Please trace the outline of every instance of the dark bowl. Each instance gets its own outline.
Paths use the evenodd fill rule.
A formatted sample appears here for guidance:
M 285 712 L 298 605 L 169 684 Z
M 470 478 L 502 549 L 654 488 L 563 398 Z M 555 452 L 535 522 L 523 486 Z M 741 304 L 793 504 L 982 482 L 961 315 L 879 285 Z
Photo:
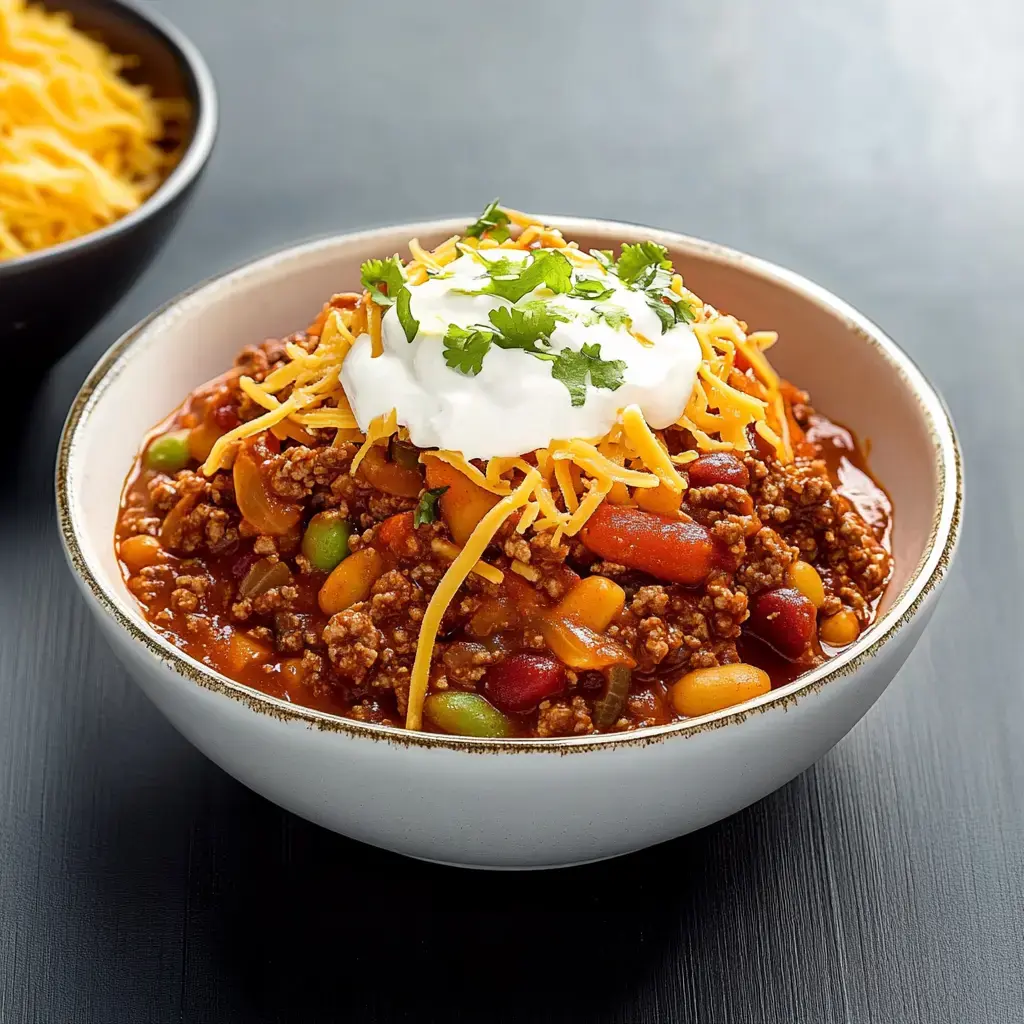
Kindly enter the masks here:
M 100 38 L 113 51 L 138 57 L 138 65 L 124 72 L 128 80 L 149 85 L 157 97 L 188 99 L 192 115 L 185 129 L 184 151 L 178 164 L 157 190 L 137 209 L 107 227 L 53 247 L 0 263 L 0 345 L 3 351 L 17 351 L 37 371 L 43 371 L 75 345 L 124 294 L 166 240 L 190 197 L 212 150 L 217 128 L 217 101 L 212 76 L 197 49 L 185 36 L 158 16 L 122 0 L 44 0 L 46 8 L 70 12 L 76 27 Z

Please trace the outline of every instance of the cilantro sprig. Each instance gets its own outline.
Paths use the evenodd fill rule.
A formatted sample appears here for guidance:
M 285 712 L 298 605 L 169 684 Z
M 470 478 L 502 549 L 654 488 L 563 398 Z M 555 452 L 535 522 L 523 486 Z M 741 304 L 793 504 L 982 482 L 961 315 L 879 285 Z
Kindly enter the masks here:
M 438 504 L 440 497 L 449 489 L 446 485 L 437 488 L 425 490 L 420 497 L 418 505 L 414 513 L 413 523 L 414 527 L 435 522 L 439 518 Z
M 397 255 L 384 259 L 371 259 L 363 263 L 361 269 L 361 282 L 370 293 L 372 301 L 382 307 L 396 306 L 396 312 L 408 342 L 412 343 L 421 325 L 411 314 L 411 296 L 400 260 Z
M 484 357 L 489 349 L 494 336 L 492 331 L 482 327 L 463 328 L 451 323 L 447 329 L 443 342 L 443 354 L 447 366 L 468 376 L 475 376 L 481 371 Z
M 540 301 L 535 301 L 520 307 L 504 307 L 491 311 L 488 318 L 495 329 L 493 343 L 504 349 L 521 349 L 536 354 L 540 345 L 548 345 L 550 337 L 558 322 L 568 322 L 571 316 Z
M 378 305 L 389 306 L 395 303 L 398 293 L 405 286 L 406 280 L 398 255 L 383 259 L 369 259 L 361 265 L 361 283 L 370 293 L 372 300 Z
M 519 349 L 538 356 L 544 355 L 557 322 L 565 322 L 570 319 L 568 315 L 538 300 L 519 307 L 501 307 L 489 313 L 490 327 L 481 324 L 467 329 L 453 324 L 449 326 L 445 335 L 443 352 L 447 366 L 465 374 L 475 376 L 482 368 L 483 359 L 492 344 L 503 349 Z
M 632 325 L 632 320 L 625 308 L 618 304 L 606 302 L 600 302 L 595 305 L 591 312 L 583 315 L 583 321 L 586 326 L 590 326 L 602 320 L 614 330 L 624 328 L 628 329 Z
M 420 323 L 413 316 L 411 312 L 411 294 L 408 286 L 403 286 L 398 293 L 396 301 L 396 310 L 397 316 L 409 343 L 413 341 L 419 331 Z
M 615 272 L 625 286 L 639 290 L 644 290 L 653 284 L 658 271 L 670 272 L 673 264 L 667 257 L 667 251 L 665 247 L 651 241 L 634 244 L 623 244 L 619 258 L 615 266 Z
M 490 328 L 480 325 L 469 329 L 450 324 L 444 339 L 444 355 L 447 366 L 473 377 L 481 371 L 484 359 L 492 344 L 504 349 L 518 349 L 551 363 L 551 376 L 566 386 L 572 405 L 577 408 L 585 403 L 587 385 L 615 391 L 622 385 L 626 363 L 622 360 L 603 360 L 600 343 L 584 344 L 579 351 L 567 348 L 556 352 L 549 351 L 550 336 L 558 322 L 570 320 L 569 316 L 540 302 L 533 302 L 524 308 L 502 307 L 489 313 Z
M 624 244 L 614 270 L 621 281 L 632 290 L 643 292 L 648 306 L 657 316 L 661 324 L 662 334 L 678 323 L 692 323 L 695 317 L 692 308 L 671 289 L 671 273 L 673 268 L 665 247 L 651 241 L 632 244 Z M 592 251 L 598 259 L 597 251 Z
M 611 287 L 607 287 L 603 281 L 593 278 L 577 277 L 568 297 L 579 298 L 599 302 L 609 298 L 615 290 Z
M 572 268 L 567 258 L 559 252 L 546 250 L 534 254 L 526 260 L 514 260 L 504 257 L 488 261 L 488 283 L 483 286 L 479 293 L 496 295 L 515 303 L 538 287 L 545 287 L 556 294 L 568 294 L 572 287 Z
M 499 205 L 500 199 L 494 199 L 483 211 L 478 220 L 467 226 L 465 233 L 465 237 L 481 237 L 485 234 L 499 243 L 506 240 L 510 237 L 509 222 L 509 216 Z
M 605 360 L 601 358 L 601 347 L 599 343 L 583 344 L 580 351 L 562 349 L 554 360 L 551 371 L 553 377 L 563 383 L 569 392 L 572 406 L 579 407 L 585 404 L 588 379 L 593 387 L 616 391 L 624 382 L 623 375 L 627 364 L 622 360 Z

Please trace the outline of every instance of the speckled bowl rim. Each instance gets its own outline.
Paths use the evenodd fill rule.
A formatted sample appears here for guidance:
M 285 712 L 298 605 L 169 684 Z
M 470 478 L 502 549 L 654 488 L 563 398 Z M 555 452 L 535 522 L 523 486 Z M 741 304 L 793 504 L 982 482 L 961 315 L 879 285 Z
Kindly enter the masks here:
M 963 498 L 962 458 L 953 425 L 943 401 L 911 359 L 882 330 L 842 300 L 802 276 L 758 257 L 696 238 L 641 225 L 585 218 L 537 215 L 571 234 L 587 234 L 619 239 L 639 233 L 674 250 L 731 267 L 784 288 L 841 320 L 847 328 L 876 349 L 915 396 L 931 436 L 939 498 L 928 541 L 915 571 L 886 613 L 856 642 L 827 663 L 766 695 L 708 715 L 628 732 L 576 737 L 487 739 L 405 731 L 399 727 L 364 723 L 290 703 L 234 681 L 191 658 L 147 625 L 141 627 L 130 614 L 129 600 L 104 586 L 79 545 L 69 477 L 77 438 L 110 384 L 128 363 L 133 345 L 158 320 L 201 291 L 223 287 L 254 272 L 281 266 L 344 242 L 366 243 L 397 233 L 415 237 L 434 233 L 455 234 L 472 218 L 466 216 L 370 229 L 307 241 L 248 262 L 182 292 L 125 333 L 95 365 L 72 404 L 60 439 L 56 469 L 56 501 L 60 534 L 70 564 L 103 611 L 151 655 L 185 679 L 248 705 L 251 710 L 355 738 L 402 745 L 480 753 L 543 753 L 564 755 L 600 749 L 640 746 L 688 736 L 743 722 L 749 715 L 791 704 L 860 669 L 912 620 L 925 601 L 938 590 L 949 568 L 960 533 Z
M 159 13 L 128 0 L 93 0 L 96 6 L 109 8 L 125 19 L 137 22 L 177 58 L 196 95 L 192 133 L 178 163 L 154 191 L 134 210 L 104 227 L 61 243 L 0 262 L 0 278 L 21 274 L 41 264 L 57 264 L 80 255 L 93 246 L 101 246 L 108 238 L 129 230 L 171 204 L 202 171 L 213 150 L 218 128 L 218 100 L 213 76 L 197 46 L 180 30 Z M 59 4 L 47 3 L 45 7 L 57 9 Z

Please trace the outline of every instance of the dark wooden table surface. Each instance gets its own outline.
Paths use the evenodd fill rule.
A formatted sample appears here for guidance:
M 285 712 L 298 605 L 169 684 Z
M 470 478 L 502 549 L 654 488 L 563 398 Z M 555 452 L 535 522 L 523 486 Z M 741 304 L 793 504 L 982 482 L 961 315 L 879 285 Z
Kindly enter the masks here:
M 170 0 L 160 5 L 205 51 L 221 89 L 223 130 L 199 198 L 166 250 L 120 307 L 51 374 L 9 447 L 0 518 L 0 1019 L 2 1023 L 412 1021 L 1007 1022 L 1024 1020 L 1024 711 L 1022 623 L 1024 341 L 1019 307 L 1024 285 L 1024 7 L 1016 0 L 569 2 L 352 4 L 332 0 Z M 652 223 L 719 240 L 791 266 L 838 292 L 888 329 L 947 396 L 967 455 L 968 517 L 957 564 L 929 631 L 888 692 L 852 734 L 814 768 L 763 802 L 703 832 L 614 863 L 541 875 L 474 874 L 425 866 L 330 835 L 255 797 L 187 746 L 127 678 L 89 622 L 58 549 L 50 482 L 56 440 L 67 406 L 89 367 L 122 330 L 181 288 L 257 254 L 309 235 L 478 208 L 498 193 L 515 206 Z

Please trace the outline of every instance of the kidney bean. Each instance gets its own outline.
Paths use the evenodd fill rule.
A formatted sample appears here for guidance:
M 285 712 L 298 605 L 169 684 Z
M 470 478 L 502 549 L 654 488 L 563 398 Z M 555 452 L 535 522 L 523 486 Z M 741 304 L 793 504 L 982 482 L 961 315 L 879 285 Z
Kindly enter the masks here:
M 221 430 L 226 431 L 230 430 L 239 425 L 240 421 L 236 406 L 230 403 L 226 403 L 216 407 L 212 412 L 211 417 L 214 422 Z
M 530 653 L 521 653 L 512 656 L 488 669 L 485 687 L 486 696 L 498 707 L 506 711 L 517 712 L 529 711 L 543 700 L 559 693 L 565 688 L 565 670 L 562 664 L 550 656 Z
M 745 465 L 735 456 L 727 452 L 713 452 L 701 456 L 686 467 L 691 487 L 704 487 L 719 484 L 726 484 L 745 489 L 749 483 L 749 474 Z
M 795 660 L 806 651 L 814 636 L 816 625 L 816 610 L 812 602 L 795 588 L 781 587 L 760 592 L 751 600 L 748 626 L 752 633 L 762 640 L 784 657 Z

